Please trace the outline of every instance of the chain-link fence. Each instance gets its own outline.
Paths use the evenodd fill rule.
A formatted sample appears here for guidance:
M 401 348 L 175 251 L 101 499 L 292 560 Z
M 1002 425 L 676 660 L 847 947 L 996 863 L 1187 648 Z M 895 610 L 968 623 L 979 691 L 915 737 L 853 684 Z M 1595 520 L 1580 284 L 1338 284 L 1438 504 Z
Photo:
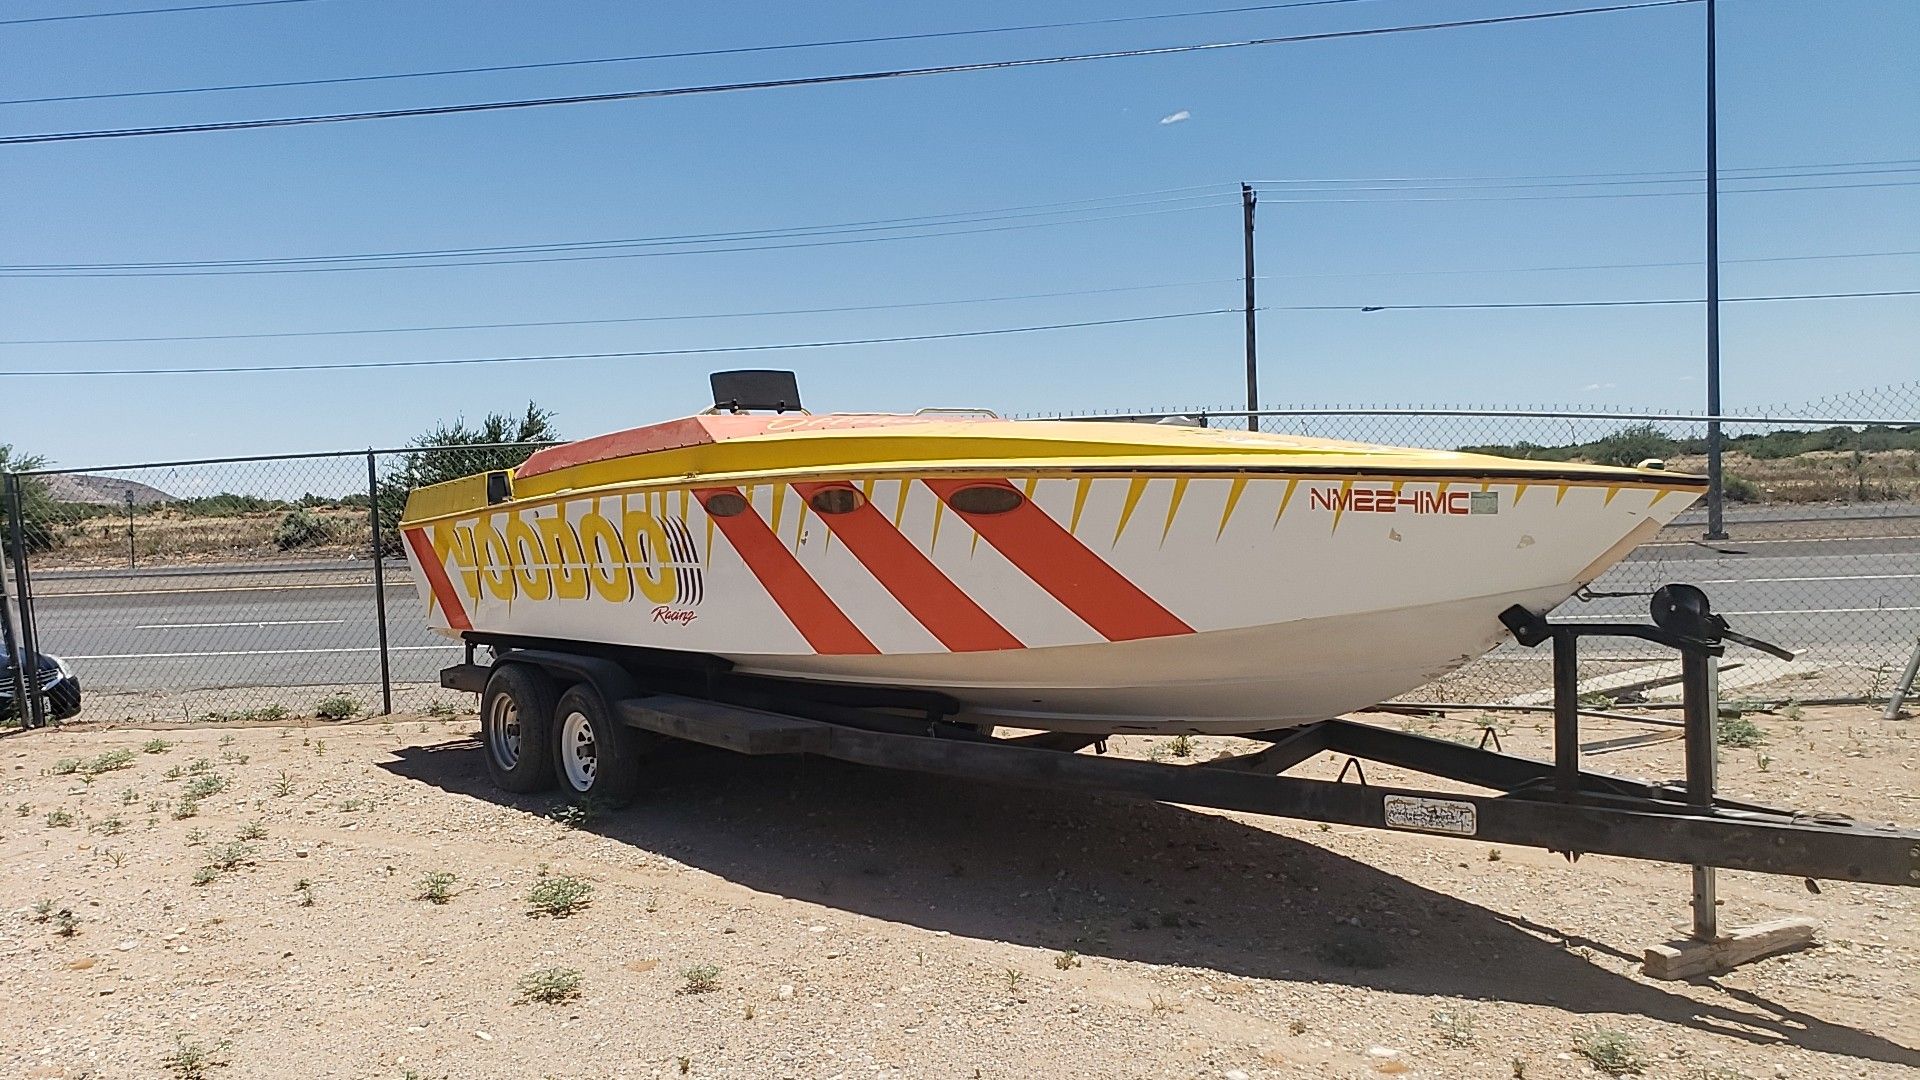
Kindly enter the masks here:
M 28 626 L 39 652 L 62 657 L 84 686 L 88 717 L 185 719 L 425 709 L 461 700 L 437 687 L 436 671 L 459 655 L 459 646 L 426 631 L 412 605 L 413 587 L 393 529 L 409 486 L 515 465 L 537 447 L 526 444 L 193 462 L 12 475 L 6 541 L 27 587 Z M 1722 673 L 1723 698 L 1791 701 L 1885 699 L 1920 633 L 1920 383 L 1833 399 L 1783 414 L 1724 419 L 1725 539 L 1705 540 L 1704 509 L 1696 505 L 1556 614 L 1562 618 L 1643 619 L 1647 593 L 1669 580 L 1699 583 L 1738 630 L 1798 650 L 1791 663 L 1733 650 Z M 1704 471 L 1707 425 L 1701 418 L 1631 411 L 1311 408 L 1258 412 L 1261 431 L 1422 447 L 1483 450 L 1523 458 L 1627 464 L 1658 457 L 1677 470 Z M 1539 704 L 1549 683 L 1547 655 L 1510 644 L 1406 698 L 1479 704 Z M 1607 650 L 1595 644 L 1583 664 L 1583 690 L 1595 702 L 1678 703 L 1677 664 L 1624 643 Z M 1182 408 L 1121 415 L 1245 429 L 1246 410 Z M 374 560 L 376 527 L 386 558 Z
M 1920 642 L 1920 382 L 1835 396 L 1776 415 L 1759 410 L 1722 420 L 1725 537 L 1708 540 L 1704 499 L 1556 613 L 1556 617 L 1602 621 L 1646 618 L 1648 595 L 1661 584 L 1684 580 L 1701 586 L 1738 631 L 1797 650 L 1790 663 L 1735 648 L 1722 666 L 1722 697 L 1780 702 L 1884 699 Z M 1327 407 L 1256 411 L 1251 418 L 1263 432 L 1437 449 L 1481 451 L 1519 458 L 1631 465 L 1656 457 L 1677 471 L 1707 473 L 1707 420 L 1683 415 L 1543 406 L 1533 409 Z M 1549 657 L 1510 642 L 1490 655 L 1405 698 L 1432 702 L 1539 704 L 1548 700 Z M 1592 702 L 1679 703 L 1677 665 L 1623 643 L 1592 643 L 1583 653 L 1583 690 Z M 1250 417 L 1245 409 L 1171 408 L 1107 415 L 1245 431 Z
M 184 462 L 73 471 L 24 472 L 10 477 L 6 545 L 26 615 L 22 632 L 34 651 L 63 659 L 80 683 L 89 719 L 239 719 L 417 710 L 461 699 L 437 688 L 437 671 L 459 655 L 459 646 L 425 630 L 407 602 L 415 595 L 395 528 L 410 487 L 519 464 L 540 444 L 510 444 Z

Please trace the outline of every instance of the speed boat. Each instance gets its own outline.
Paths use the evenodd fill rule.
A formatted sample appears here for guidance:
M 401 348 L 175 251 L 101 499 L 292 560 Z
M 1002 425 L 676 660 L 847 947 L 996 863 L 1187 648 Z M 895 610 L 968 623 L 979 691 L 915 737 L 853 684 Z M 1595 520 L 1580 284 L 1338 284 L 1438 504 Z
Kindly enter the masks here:
M 981 413 L 813 414 L 797 410 L 798 392 L 727 396 L 717 375 L 714 411 L 541 449 L 518 467 L 413 490 L 400 525 L 429 627 L 467 641 L 584 643 L 720 659 L 744 675 L 940 692 L 975 723 L 1078 732 L 1249 733 L 1315 721 L 1377 703 L 1434 680 L 1496 647 L 1507 633 L 1498 615 L 1513 604 L 1544 613 L 1593 580 L 1699 497 L 1706 479 L 1649 467 L 1621 468 L 1214 429 L 1124 422 L 1007 420 Z

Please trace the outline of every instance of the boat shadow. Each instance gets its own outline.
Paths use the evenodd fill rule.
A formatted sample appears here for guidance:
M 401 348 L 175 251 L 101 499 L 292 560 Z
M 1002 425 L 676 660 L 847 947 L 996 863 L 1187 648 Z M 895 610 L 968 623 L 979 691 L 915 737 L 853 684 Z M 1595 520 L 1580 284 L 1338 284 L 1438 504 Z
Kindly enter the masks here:
M 1581 952 L 1635 959 L 1616 945 L 1578 937 L 1423 887 L 1324 848 L 1213 813 L 1164 804 L 976 784 L 808 758 L 751 758 L 693 747 L 657 768 L 641 800 L 588 825 L 598 835 L 693 866 L 748 888 L 924 929 L 1045 949 L 1282 981 L 1336 983 L 1397 992 L 1548 1005 L 1585 1014 L 1634 1014 L 1765 1045 L 1786 1045 L 1892 1064 L 1920 1066 L 1920 1050 L 1781 1006 L 1757 994 L 1711 983 L 1723 1000 L 1703 1002 L 1601 967 Z M 402 777 L 540 815 L 560 805 L 558 797 L 515 795 L 492 787 L 476 741 L 401 749 L 385 767 Z

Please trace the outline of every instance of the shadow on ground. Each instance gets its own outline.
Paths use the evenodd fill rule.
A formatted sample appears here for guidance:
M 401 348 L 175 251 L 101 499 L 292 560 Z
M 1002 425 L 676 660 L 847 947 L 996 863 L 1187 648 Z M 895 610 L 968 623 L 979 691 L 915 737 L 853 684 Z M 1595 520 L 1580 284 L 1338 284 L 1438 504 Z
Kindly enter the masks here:
M 1573 947 L 1622 955 L 1616 947 L 1580 938 L 1413 884 L 1325 849 L 1218 816 L 1169 805 L 986 786 L 808 758 L 749 758 L 693 748 L 661 767 L 640 802 L 590 824 L 599 835 L 680 861 L 755 890 L 957 935 L 1155 964 L 1193 966 L 1262 979 L 1332 982 L 1410 993 L 1545 1004 L 1576 1012 L 1636 1014 L 1767 1045 L 1778 1043 L 1894 1064 L 1920 1065 L 1920 1050 L 1723 988 L 1724 1002 L 1700 1002 L 1595 966 Z M 515 796 L 492 787 L 475 741 L 401 750 L 385 768 L 454 793 L 542 814 L 560 804 L 553 796 Z

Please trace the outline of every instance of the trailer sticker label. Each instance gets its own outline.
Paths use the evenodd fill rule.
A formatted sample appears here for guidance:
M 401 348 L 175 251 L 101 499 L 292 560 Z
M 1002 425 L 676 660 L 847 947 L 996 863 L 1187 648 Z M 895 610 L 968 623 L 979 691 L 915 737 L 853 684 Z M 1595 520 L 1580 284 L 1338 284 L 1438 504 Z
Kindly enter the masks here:
M 1475 805 L 1469 802 L 1395 795 L 1387 795 L 1383 797 L 1386 825 L 1393 828 L 1470 837 L 1477 834 L 1477 814 Z

